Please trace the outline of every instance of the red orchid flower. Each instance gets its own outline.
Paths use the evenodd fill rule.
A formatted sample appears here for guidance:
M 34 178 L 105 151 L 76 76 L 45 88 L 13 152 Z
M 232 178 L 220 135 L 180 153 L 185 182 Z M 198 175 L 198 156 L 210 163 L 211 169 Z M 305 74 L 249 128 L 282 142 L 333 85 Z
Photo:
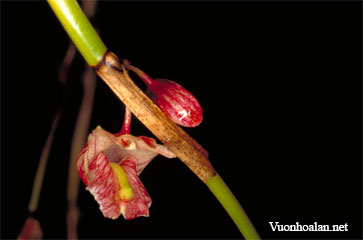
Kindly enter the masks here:
M 168 148 L 162 145 L 156 144 L 155 140 L 144 136 L 136 137 L 129 134 L 131 114 L 127 109 L 123 130 L 118 134 L 112 134 L 106 131 L 99 126 L 89 135 L 87 144 L 84 147 L 77 159 L 77 169 L 82 180 L 86 184 L 86 188 L 94 197 L 100 206 L 101 211 L 105 217 L 113 219 L 118 218 L 122 214 L 126 220 L 130 220 L 139 216 L 149 216 L 149 210 L 152 201 L 144 186 L 138 176 L 152 159 L 159 154 L 169 158 L 177 157 Z

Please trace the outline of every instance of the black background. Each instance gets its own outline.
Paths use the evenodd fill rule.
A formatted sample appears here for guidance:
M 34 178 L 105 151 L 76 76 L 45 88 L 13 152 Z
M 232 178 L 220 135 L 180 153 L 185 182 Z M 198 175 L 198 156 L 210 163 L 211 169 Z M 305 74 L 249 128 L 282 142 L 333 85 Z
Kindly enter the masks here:
M 204 120 L 199 127 L 185 130 L 209 151 L 212 164 L 235 194 L 255 225 L 262 238 L 362 238 L 362 148 L 361 135 L 362 47 L 361 2 L 125 2 L 101 1 L 94 24 L 99 27 L 101 36 L 107 47 L 120 57 L 126 58 L 153 77 L 169 78 L 181 84 L 195 95 L 203 106 Z M 1 3 L 1 238 L 16 238 L 27 216 L 27 208 L 38 160 L 54 114 L 61 101 L 64 88 L 57 82 L 57 66 L 62 60 L 68 45 L 68 38 L 46 2 L 6 2 Z M 122 218 L 111 220 L 103 218 L 97 204 L 81 183 L 79 202 L 81 213 L 79 228 L 79 238 L 241 238 L 240 234 L 226 213 L 206 187 L 179 160 L 156 157 L 140 177 L 153 200 L 150 217 L 127 221 Z M 51 151 L 38 211 L 36 215 L 42 226 L 45 238 L 65 238 L 66 188 L 70 143 L 73 129 L 82 94 L 80 75 L 84 67 L 83 60 L 78 54 L 70 80 L 71 89 Z M 107 86 L 98 78 L 90 131 L 98 125 L 113 133 L 120 130 L 124 111 L 122 104 Z M 348 232 L 272 232 L 269 221 L 285 224 L 343 224 L 348 223 Z M 131 127 L 134 135 L 153 135 L 135 118 Z

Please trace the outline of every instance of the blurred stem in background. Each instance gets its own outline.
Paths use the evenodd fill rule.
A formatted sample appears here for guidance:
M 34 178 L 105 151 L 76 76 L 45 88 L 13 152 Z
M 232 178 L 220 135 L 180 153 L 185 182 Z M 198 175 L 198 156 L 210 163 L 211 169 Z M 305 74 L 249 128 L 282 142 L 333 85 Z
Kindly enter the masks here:
M 37 169 L 35 175 L 33 186 L 29 203 L 28 208 L 28 215 L 22 228 L 20 232 L 17 237 L 17 239 L 42 239 L 43 235 L 41 225 L 34 215 L 38 208 L 41 190 L 42 190 L 43 182 L 48 160 L 54 137 L 57 128 L 59 123 L 60 117 L 63 111 L 65 101 L 67 97 L 67 88 L 65 94 L 64 92 L 63 100 L 57 110 L 53 118 L 50 130 L 46 139 L 45 144 L 42 150 Z
M 79 179 L 75 164 L 76 158 L 84 145 L 88 132 L 90 117 L 92 111 L 93 101 L 96 83 L 96 75 L 90 67 L 86 66 L 86 69 L 83 75 L 83 80 L 84 92 L 81 106 L 75 128 L 71 146 L 71 154 L 69 167 L 68 180 L 67 201 L 68 199 L 67 224 L 67 233 L 68 239 L 77 239 L 77 225 L 79 214 L 77 203 L 79 184 Z M 60 117 L 63 111 L 64 105 L 68 95 L 68 88 L 67 86 L 61 103 L 54 116 L 48 136 L 41 154 L 33 185 L 31 196 L 28 207 L 29 214 L 34 214 L 38 208 L 39 200 L 50 151 L 56 130 L 58 126 Z M 61 85 L 68 85 L 68 75 L 74 59 L 76 55 L 76 48 L 71 41 L 64 58 L 58 69 L 58 79 Z M 93 17 L 96 9 L 97 1 L 84 1 L 83 7 L 86 14 L 91 18 Z M 28 224 L 26 228 L 32 228 L 36 224 Z M 33 230 L 29 229 L 28 232 Z
M 37 210 L 39 202 L 39 199 L 43 182 L 45 172 L 48 160 L 49 155 L 53 140 L 55 132 L 57 128 L 59 122 L 60 116 L 63 110 L 63 104 L 62 104 L 57 111 L 53 119 L 52 124 L 43 149 L 39 160 L 38 167 L 36 172 L 31 196 L 28 208 L 29 213 L 33 213 Z
M 70 70 L 70 67 L 76 54 L 77 50 L 71 40 L 65 56 L 62 62 L 58 68 L 58 80 L 61 85 L 65 86 L 65 90 L 60 105 L 57 110 L 52 121 L 51 127 L 49 132 L 39 160 L 38 167 L 36 172 L 32 190 L 31 197 L 28 207 L 28 211 L 32 214 L 38 209 L 39 199 L 43 182 L 45 172 L 49 156 L 50 151 L 53 141 L 56 130 L 58 126 L 60 117 L 63 111 L 64 106 L 69 94 L 68 85 L 68 74 Z
M 93 104 L 96 85 L 96 75 L 92 69 L 87 65 L 82 77 L 83 87 L 83 96 L 81 104 L 75 126 L 71 145 L 68 176 L 67 200 L 68 204 L 67 209 L 67 215 L 66 219 L 67 223 L 67 239 L 78 239 L 77 228 L 79 217 L 79 210 L 77 206 L 77 202 L 79 189 L 79 184 L 80 180 L 78 174 L 76 166 L 76 158 L 82 149 L 87 137 L 88 133 Z M 82 6 L 85 13 L 88 18 L 92 19 L 95 14 L 97 6 L 97 1 L 84 1 Z M 75 46 L 71 43 L 70 44 L 70 48 Z
M 75 0 L 48 0 L 49 4 L 68 34 L 90 66 L 96 69 L 98 75 L 102 78 L 126 106 L 150 131 L 164 143 L 168 142 L 176 144 L 170 144 L 169 149 L 175 153 L 179 159 L 183 161 L 209 188 L 219 201 L 233 220 L 246 239 L 258 239 L 260 238 L 249 218 L 237 200 L 219 175 L 214 170 L 208 159 L 208 155 L 205 149 L 165 115 L 133 82 L 128 75 L 124 68 L 120 69 L 120 64 L 117 56 L 110 52 L 106 54 L 107 48 L 97 34 Z
M 57 128 L 59 124 L 59 121 L 69 94 L 68 78 L 68 74 L 70 70 L 70 67 L 76 54 L 77 50 L 71 40 L 65 56 L 62 62 L 58 68 L 58 80 L 61 85 L 65 87 L 61 102 L 57 110 L 56 111 L 51 124 L 51 127 L 47 136 L 44 146 L 42 150 L 37 169 L 35 175 L 33 186 L 29 203 L 28 208 L 29 215 L 34 215 L 38 208 L 41 191 L 43 184 L 44 177 L 47 165 L 50 152 L 55 134 Z M 19 239 L 26 238 L 41 238 L 43 234 L 41 230 L 40 223 L 36 219 L 32 217 L 28 217 L 23 228 L 21 233 L 18 237 Z
M 79 215 L 79 211 L 77 205 L 79 186 L 80 179 L 79 178 L 76 166 L 76 159 L 82 148 L 85 142 L 87 136 L 89 128 L 90 118 L 92 112 L 94 96 L 96 85 L 96 75 L 91 68 L 87 67 L 83 75 L 83 82 L 84 92 L 82 101 L 78 116 L 75 127 L 71 146 L 71 150 L 69 166 L 68 178 L 67 201 L 68 201 L 67 218 L 67 239 L 77 239 L 77 226 Z

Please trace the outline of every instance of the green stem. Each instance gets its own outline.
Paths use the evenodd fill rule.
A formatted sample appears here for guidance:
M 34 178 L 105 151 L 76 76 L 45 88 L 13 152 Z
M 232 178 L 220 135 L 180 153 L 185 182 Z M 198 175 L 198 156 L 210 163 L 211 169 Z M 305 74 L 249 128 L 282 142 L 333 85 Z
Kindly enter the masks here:
M 81 9 L 76 0 L 47 0 L 50 6 L 54 12 L 68 34 L 89 65 L 92 66 L 96 66 L 103 57 L 107 49 L 95 30 Z
M 250 220 L 238 201 L 223 180 L 217 173 L 216 175 L 209 179 L 206 183 L 210 190 L 215 196 L 225 209 L 239 229 L 240 231 L 246 239 L 260 239 L 258 234 Z

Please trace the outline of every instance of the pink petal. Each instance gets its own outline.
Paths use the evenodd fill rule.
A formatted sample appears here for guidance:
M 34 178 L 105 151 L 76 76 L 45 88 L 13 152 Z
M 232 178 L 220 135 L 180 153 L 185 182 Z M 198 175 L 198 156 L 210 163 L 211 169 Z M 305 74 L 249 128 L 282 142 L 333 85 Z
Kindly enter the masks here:
M 89 159 L 93 159 L 97 154 L 101 152 L 115 144 L 117 142 L 117 138 L 112 134 L 107 131 L 106 131 L 99 126 L 97 126 L 92 132 L 89 136 L 88 143 L 89 147 L 87 157 Z
M 136 160 L 133 156 L 128 156 L 122 161 L 121 166 L 125 172 L 130 185 L 132 187 L 134 194 L 134 198 L 129 201 L 122 202 L 122 212 L 125 219 L 128 220 L 141 216 L 149 217 L 149 208 L 151 205 L 152 201 L 144 186 L 138 177 L 136 169 Z
M 77 159 L 77 169 L 79 173 L 81 180 L 87 185 L 89 184 L 88 173 L 88 166 L 91 160 L 94 159 L 97 154 L 106 149 L 114 145 L 117 140 L 115 136 L 104 130 L 99 126 L 89 135 L 87 143 L 82 150 Z
M 89 166 L 89 174 L 92 176 L 89 184 L 86 189 L 92 194 L 100 206 L 100 209 L 104 216 L 108 218 L 114 219 L 118 218 L 121 213 L 121 200 L 119 196 L 120 185 L 118 179 L 116 175 L 113 171 L 104 153 L 100 153 L 97 157 L 94 158 Z
M 84 169 L 85 154 L 88 150 L 88 144 L 86 144 L 83 148 L 81 152 L 78 156 L 76 162 L 76 164 L 77 170 L 82 181 L 87 185 L 89 184 L 87 177 L 87 175 Z

